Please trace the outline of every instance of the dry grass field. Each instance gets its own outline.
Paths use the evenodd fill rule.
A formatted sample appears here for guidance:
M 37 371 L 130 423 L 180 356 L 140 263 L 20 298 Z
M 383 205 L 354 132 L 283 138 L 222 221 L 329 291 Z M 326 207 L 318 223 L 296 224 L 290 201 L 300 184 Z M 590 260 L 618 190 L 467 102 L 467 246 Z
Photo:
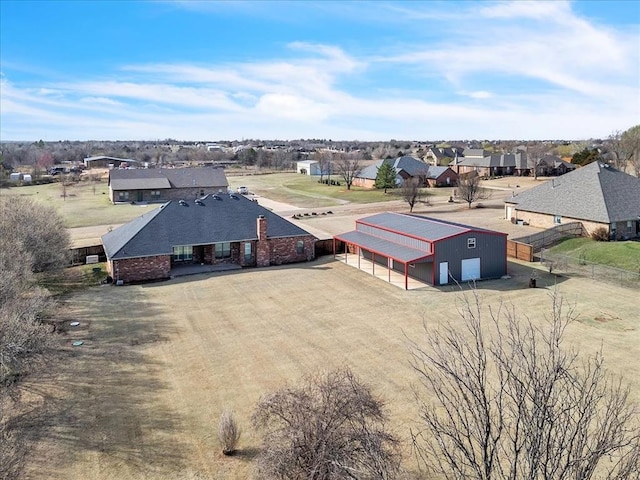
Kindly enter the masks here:
M 418 418 L 412 388 L 417 380 L 409 365 L 408 341 L 424 338 L 423 322 L 435 329 L 443 321 L 458 321 L 456 306 L 462 292 L 452 287 L 440 288 L 427 287 L 406 291 L 327 257 L 305 264 L 184 277 L 157 283 L 121 287 L 97 286 L 65 296 L 61 315 L 67 322 L 80 321 L 60 337 L 60 351 L 47 374 L 27 381 L 25 399 L 34 401 L 21 418 L 34 443 L 25 479 L 133 479 L 246 479 L 252 476 L 253 461 L 259 449 L 259 440 L 249 421 L 259 396 L 312 372 L 348 365 L 386 401 L 394 429 L 405 443 L 404 467 L 410 474 L 416 467 L 409 448 L 409 429 Z M 485 307 L 511 302 L 520 312 L 542 323 L 550 305 L 549 294 L 556 284 L 566 302 L 575 306 L 578 319 L 568 331 L 568 342 L 587 356 L 602 348 L 609 368 L 632 384 L 632 399 L 640 401 L 640 339 L 638 291 L 582 278 L 555 277 L 540 269 L 537 289 L 527 288 L 530 272 L 539 265 L 510 262 L 510 279 L 480 282 L 477 287 Z M 534 179 L 500 179 L 487 182 L 496 194 L 480 208 L 466 209 L 466 205 L 447 202 L 447 195 L 434 196 L 432 205 L 418 205 L 417 213 L 508 232 L 511 238 L 531 233 L 531 227 L 514 226 L 503 218 L 502 199 L 514 189 L 534 186 Z M 354 219 L 382 210 L 409 211 L 403 202 L 394 200 L 379 204 L 335 203 L 330 207 L 312 206 L 318 214 L 294 221 L 322 239 L 354 228 Z M 216 440 L 217 418 L 226 406 L 234 409 L 243 431 L 239 455 L 224 458 Z M 291 198 L 269 198 L 273 176 L 245 178 L 260 203 L 287 217 L 314 209 Z M 74 230 L 80 239 L 94 237 L 99 227 Z M 83 346 L 72 347 L 74 340 L 84 340 Z M 333 214 L 319 214 L 330 208 Z
M 406 444 L 404 466 L 409 472 L 416 468 L 408 446 L 409 432 L 417 417 L 412 391 L 416 378 L 410 369 L 407 339 L 418 340 L 424 336 L 423 321 L 432 329 L 445 320 L 456 321 L 456 305 L 462 293 L 451 287 L 405 291 L 327 257 L 306 264 L 184 277 L 164 282 L 124 287 L 94 287 L 67 297 L 66 313 L 68 320 L 81 322 L 61 338 L 61 353 L 50 375 L 31 380 L 25 387 L 43 401 L 23 417 L 36 439 L 25 479 L 246 479 L 252 477 L 252 462 L 260 443 L 249 419 L 260 395 L 311 372 L 348 365 L 386 401 L 394 429 Z M 640 332 L 637 291 L 580 279 L 557 278 L 541 272 L 537 289 L 527 288 L 530 265 L 510 263 L 511 279 L 481 282 L 477 287 L 485 306 L 496 306 L 500 301 L 513 303 L 521 313 L 541 321 L 549 306 L 549 290 L 556 284 L 567 302 L 575 304 L 579 319 L 569 328 L 569 341 L 587 355 L 602 347 L 610 369 L 633 383 L 633 398 L 640 401 L 640 364 L 634 360 L 640 356 Z M 224 407 L 234 408 L 243 431 L 238 456 L 224 458 L 216 441 L 217 418 Z M 82 347 L 71 347 L 73 340 L 84 340 Z

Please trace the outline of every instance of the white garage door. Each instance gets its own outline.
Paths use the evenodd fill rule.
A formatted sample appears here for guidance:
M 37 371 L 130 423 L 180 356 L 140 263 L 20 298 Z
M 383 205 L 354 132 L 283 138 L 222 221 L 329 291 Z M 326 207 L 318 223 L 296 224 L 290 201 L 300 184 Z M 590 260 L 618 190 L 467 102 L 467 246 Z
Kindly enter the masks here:
M 466 281 L 478 279 L 480 278 L 480 258 L 474 258 L 470 259 L 466 259 L 462 260 L 462 273 L 461 277 L 462 281 Z

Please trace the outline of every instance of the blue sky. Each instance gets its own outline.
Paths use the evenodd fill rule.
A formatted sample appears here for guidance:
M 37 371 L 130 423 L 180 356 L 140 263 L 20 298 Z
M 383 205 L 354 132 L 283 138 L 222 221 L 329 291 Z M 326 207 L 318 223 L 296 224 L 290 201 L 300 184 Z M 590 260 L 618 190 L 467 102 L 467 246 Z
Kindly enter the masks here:
M 318 2 L 56 1 L 0 0 L 0 140 L 154 140 L 158 139 L 203 140 L 326 138 L 335 140 L 572 139 L 600 138 L 640 123 L 640 1 L 530 1 Z

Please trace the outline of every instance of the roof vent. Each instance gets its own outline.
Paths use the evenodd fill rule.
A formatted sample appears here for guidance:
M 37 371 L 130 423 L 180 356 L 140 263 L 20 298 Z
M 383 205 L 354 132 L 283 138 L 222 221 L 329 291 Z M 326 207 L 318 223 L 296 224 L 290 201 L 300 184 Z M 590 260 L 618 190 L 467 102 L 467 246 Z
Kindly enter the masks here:
M 188 206 L 188 203 L 187 202 L 183 200 L 179 200 L 179 205 L 184 206 Z
M 215 200 L 222 200 L 221 197 L 216 194 L 215 194 L 211 197 Z
M 205 205 L 204 202 L 200 199 L 196 199 L 195 202 L 196 205 L 203 206 Z
M 229 197 L 232 199 L 238 199 L 238 198 L 235 194 L 231 193 L 230 192 Z

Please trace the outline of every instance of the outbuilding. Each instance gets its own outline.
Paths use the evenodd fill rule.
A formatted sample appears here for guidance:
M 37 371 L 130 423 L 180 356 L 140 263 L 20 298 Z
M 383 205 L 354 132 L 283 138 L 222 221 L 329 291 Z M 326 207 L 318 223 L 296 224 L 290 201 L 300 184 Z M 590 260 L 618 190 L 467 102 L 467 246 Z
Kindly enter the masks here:
M 374 267 L 379 266 L 404 275 L 405 290 L 407 289 L 408 279 L 412 278 L 431 285 L 446 285 L 452 283 L 498 278 L 507 274 L 507 234 L 499 232 L 411 214 L 386 212 L 356 220 L 356 230 L 334 236 L 334 254 L 355 255 L 370 262 Z M 344 244 L 344 252 L 337 252 L 335 247 L 340 244 Z

